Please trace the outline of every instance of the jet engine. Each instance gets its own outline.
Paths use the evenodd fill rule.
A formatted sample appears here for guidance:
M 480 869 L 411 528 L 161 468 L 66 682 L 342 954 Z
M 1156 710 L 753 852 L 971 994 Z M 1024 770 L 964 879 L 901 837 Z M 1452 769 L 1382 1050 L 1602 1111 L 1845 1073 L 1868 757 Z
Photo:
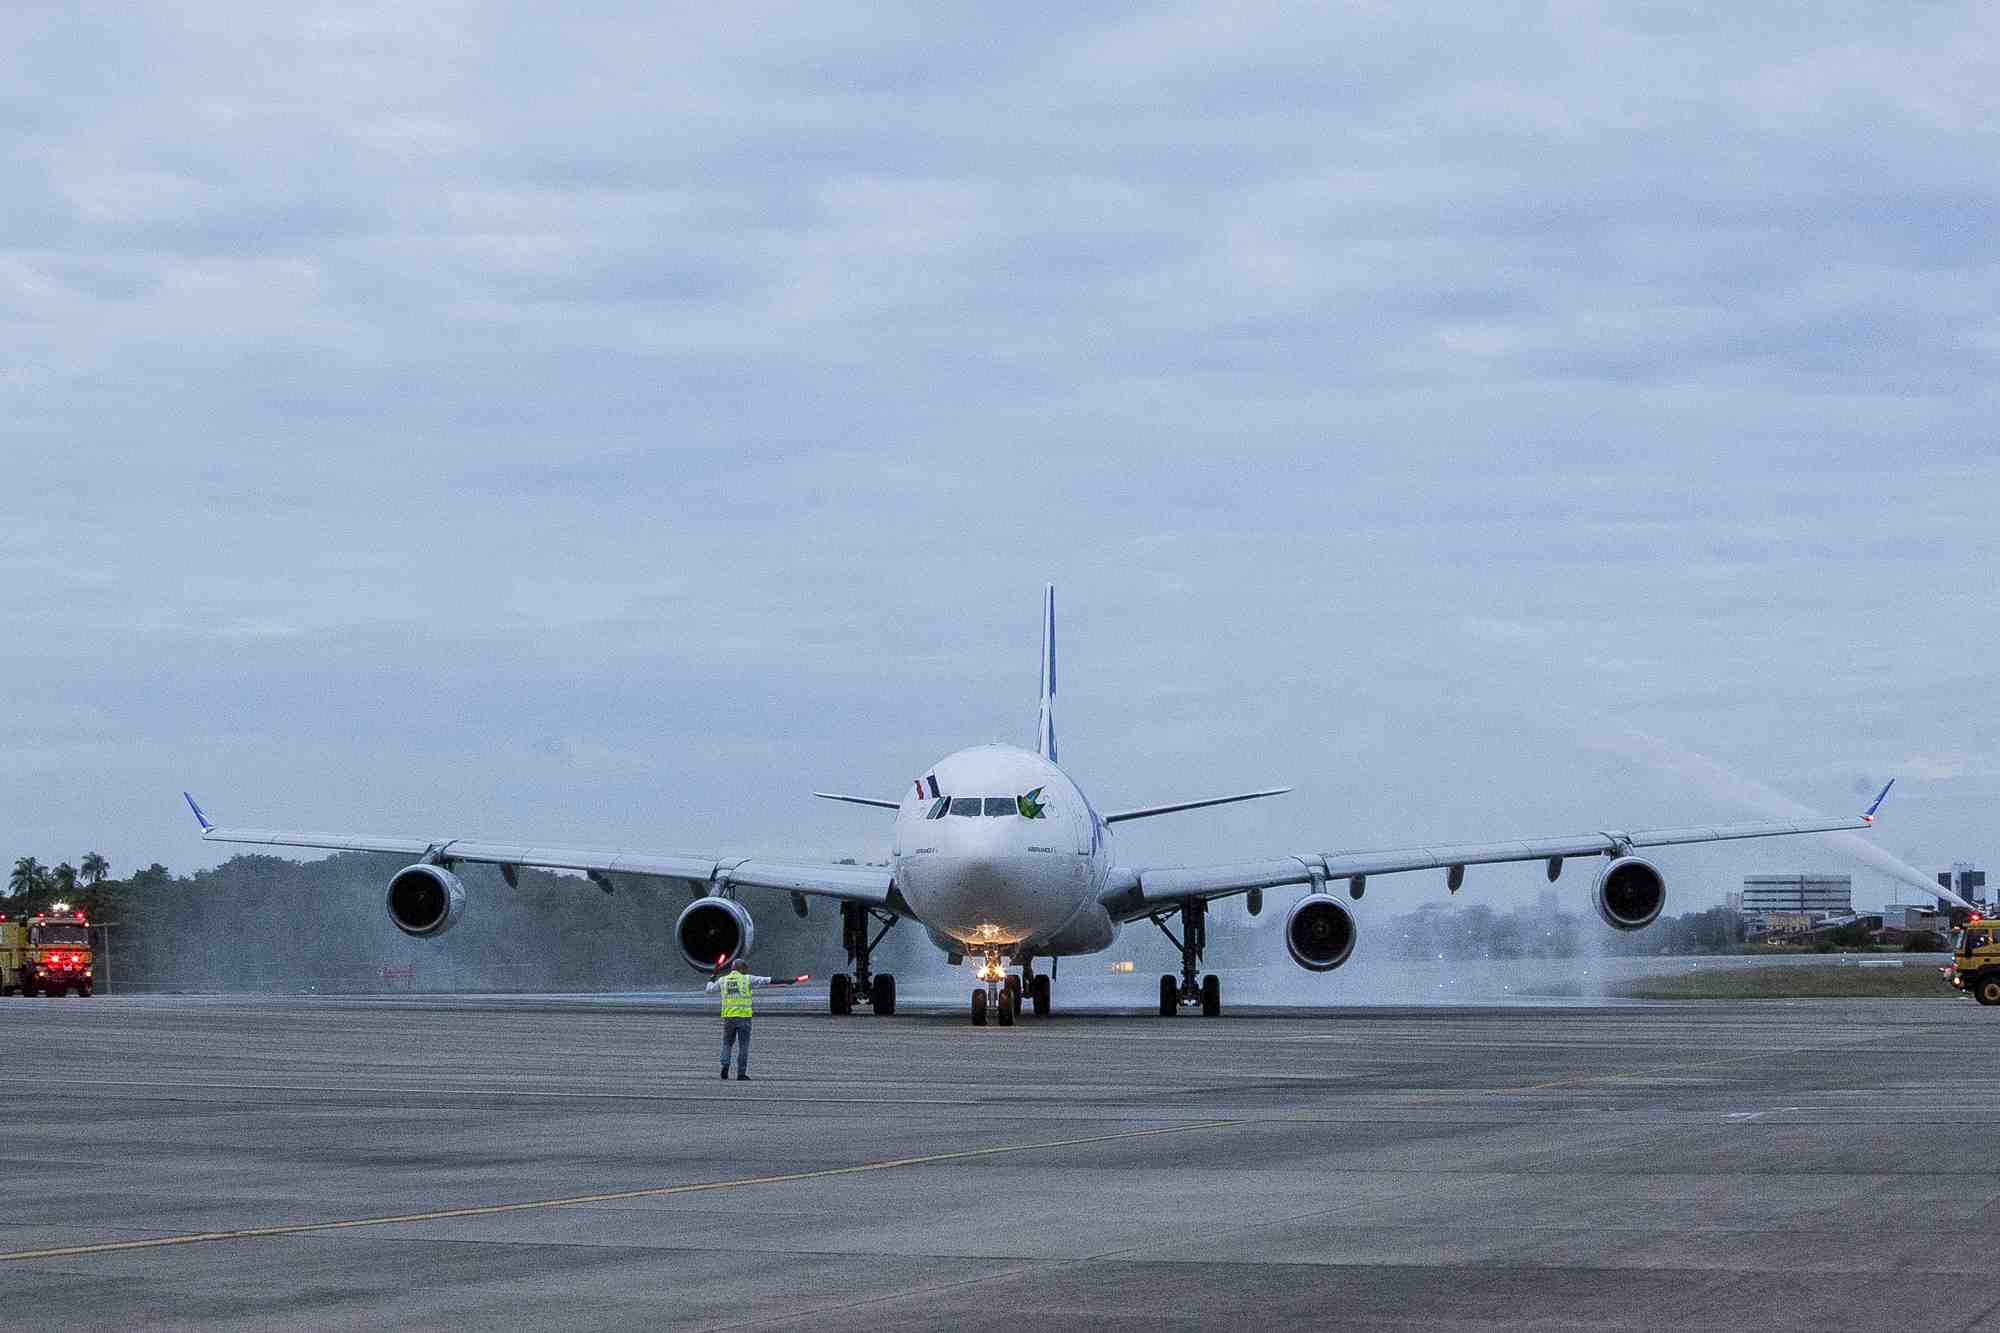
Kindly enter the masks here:
M 441 866 L 419 862 L 400 871 L 389 882 L 386 900 L 387 912 L 394 925 L 405 934 L 421 938 L 439 937 L 454 925 L 462 914 L 465 898 L 464 888 L 457 875 Z
M 1615 859 L 1599 873 L 1593 887 L 1593 902 L 1602 920 L 1611 927 L 1627 931 L 1642 929 L 1658 918 L 1665 904 L 1666 888 L 1662 874 L 1654 865 L 1640 858 L 1628 856 Z
M 750 913 L 740 904 L 732 900 L 710 896 L 691 902 L 680 914 L 675 924 L 675 938 L 690 965 L 701 970 L 713 969 L 720 962 L 734 961 L 750 954 L 754 939 L 754 924 Z
M 1357 924 L 1348 909 L 1330 894 L 1311 894 L 1299 900 L 1290 910 L 1285 921 L 1285 942 L 1292 959 L 1306 969 L 1321 972 L 1330 971 L 1344 964 L 1353 952 L 1358 932 Z

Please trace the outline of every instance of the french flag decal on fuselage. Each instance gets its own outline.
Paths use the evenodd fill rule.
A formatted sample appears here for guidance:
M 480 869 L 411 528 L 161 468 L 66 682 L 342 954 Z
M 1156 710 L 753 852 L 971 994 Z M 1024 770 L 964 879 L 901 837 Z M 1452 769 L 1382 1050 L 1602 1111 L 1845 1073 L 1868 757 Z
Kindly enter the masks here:
M 926 784 L 928 788 L 928 797 L 935 799 L 941 795 L 936 777 L 932 774 L 923 779 L 915 780 L 916 793 L 920 800 L 926 797 Z

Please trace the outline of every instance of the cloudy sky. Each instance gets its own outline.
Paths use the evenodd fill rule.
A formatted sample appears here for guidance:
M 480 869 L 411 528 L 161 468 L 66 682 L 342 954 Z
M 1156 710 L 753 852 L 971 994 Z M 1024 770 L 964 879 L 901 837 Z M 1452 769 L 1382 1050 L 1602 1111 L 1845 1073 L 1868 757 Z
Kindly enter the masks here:
M 1729 774 L 1836 813 L 1891 774 L 1905 779 L 1878 841 L 1924 868 L 1962 856 L 1999 864 L 2000 729 L 1992 702 L 2000 354 L 2000 22 L 1992 5 L 1230 4 L 1029 10 L 995 5 L 67 3 L 0 14 L 0 614 L 0 796 L 7 855 L 212 864 L 177 799 L 188 785 L 225 821 L 677 847 L 881 854 L 885 822 L 805 795 L 816 785 L 887 795 L 957 744 L 1032 738 L 1040 584 L 1062 589 L 1064 758 L 1104 806 L 1290 781 L 1291 798 L 1129 827 L 1120 850 L 1143 862 L 1758 816 L 1768 803 Z M 1681 905 L 1707 906 L 1747 870 L 1854 869 L 1864 898 L 1889 882 L 1823 845 L 1675 853 Z M 1473 880 L 1503 905 L 1541 886 L 1511 869 Z

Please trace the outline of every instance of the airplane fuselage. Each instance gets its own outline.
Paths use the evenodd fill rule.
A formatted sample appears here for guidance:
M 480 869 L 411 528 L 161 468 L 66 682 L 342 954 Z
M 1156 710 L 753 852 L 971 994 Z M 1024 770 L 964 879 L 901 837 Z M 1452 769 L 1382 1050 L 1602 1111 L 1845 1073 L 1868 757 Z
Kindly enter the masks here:
M 950 952 L 1054 955 L 1096 952 L 1111 945 L 1118 928 L 1099 901 L 1112 868 L 1107 827 L 1077 785 L 1057 764 L 1032 751 L 1001 744 L 962 750 L 944 758 L 906 791 L 897 813 L 892 859 L 896 886 L 936 943 Z

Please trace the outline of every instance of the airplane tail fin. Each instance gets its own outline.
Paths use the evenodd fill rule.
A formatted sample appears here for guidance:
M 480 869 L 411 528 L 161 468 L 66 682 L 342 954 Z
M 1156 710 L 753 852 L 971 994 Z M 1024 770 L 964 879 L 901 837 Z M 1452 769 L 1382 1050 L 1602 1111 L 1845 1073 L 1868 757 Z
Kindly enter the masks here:
M 1054 703 L 1056 688 L 1055 591 L 1053 583 L 1046 586 L 1041 667 L 1041 687 L 1038 744 L 1039 753 L 1052 763 L 1057 762 L 1057 744 L 1054 716 Z

